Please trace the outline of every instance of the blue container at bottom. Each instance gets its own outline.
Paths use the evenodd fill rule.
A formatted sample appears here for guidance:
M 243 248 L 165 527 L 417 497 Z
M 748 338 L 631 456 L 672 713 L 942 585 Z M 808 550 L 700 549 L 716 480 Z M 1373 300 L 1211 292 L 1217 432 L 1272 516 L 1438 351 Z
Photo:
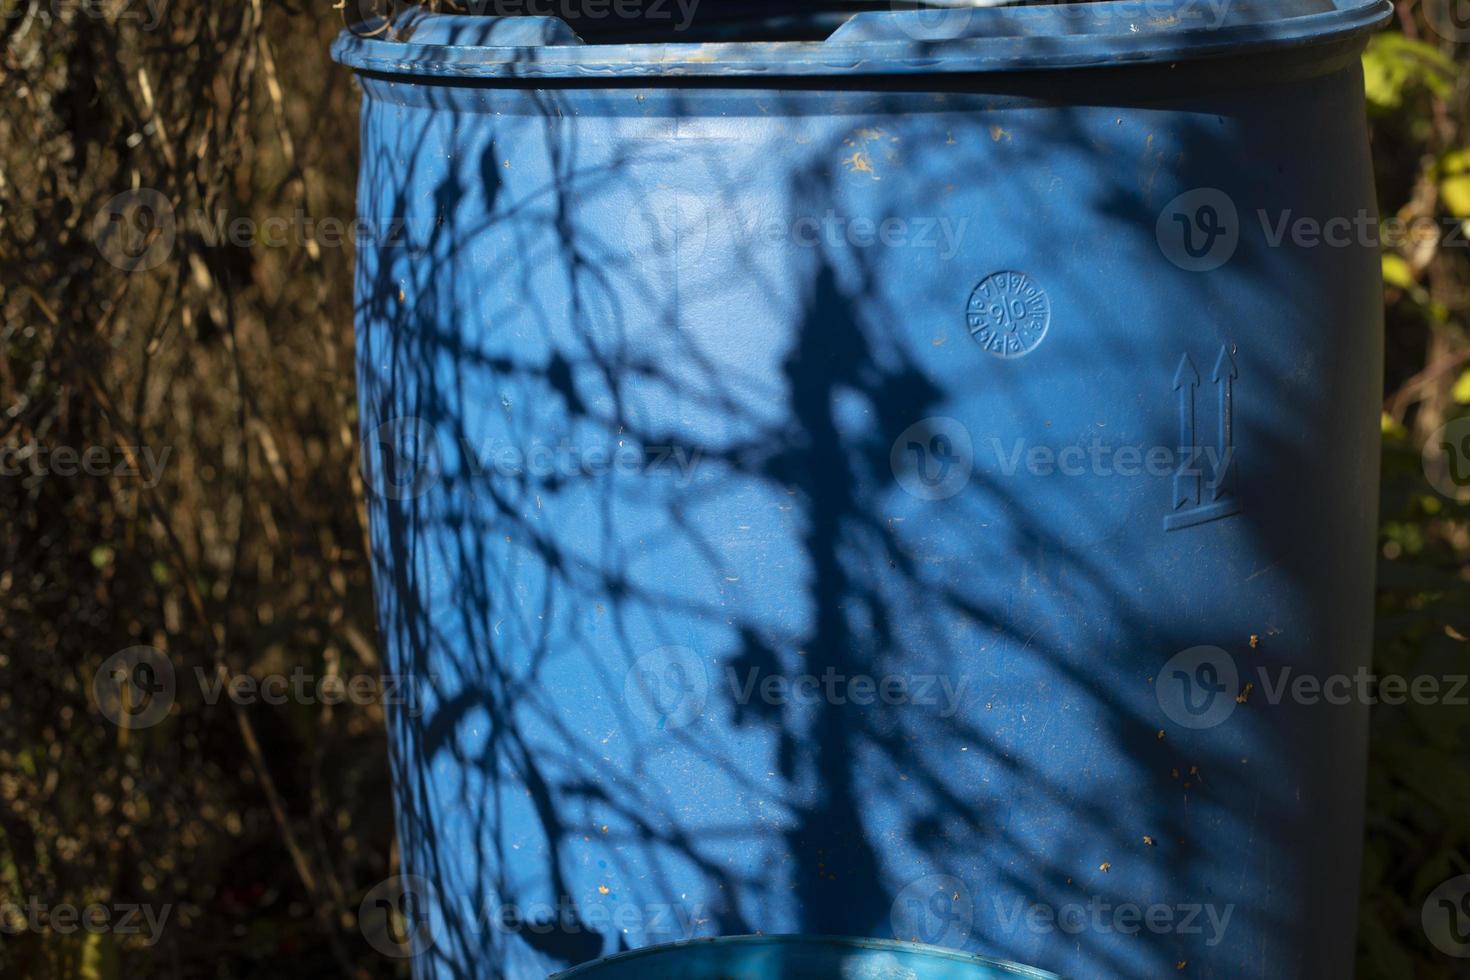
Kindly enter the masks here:
M 552 980 L 1059 980 L 1056 974 L 943 948 L 894 941 L 802 936 L 739 936 L 666 944 L 619 954 L 554 975 Z

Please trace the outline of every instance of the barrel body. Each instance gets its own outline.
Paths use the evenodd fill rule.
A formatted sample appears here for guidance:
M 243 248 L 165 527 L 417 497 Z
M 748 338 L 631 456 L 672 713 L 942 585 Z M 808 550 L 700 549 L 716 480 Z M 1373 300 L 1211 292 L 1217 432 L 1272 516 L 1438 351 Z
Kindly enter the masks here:
M 464 81 L 364 75 L 357 309 L 359 393 L 385 669 L 413 694 L 389 718 L 403 869 L 420 884 L 425 936 L 415 976 L 524 978 L 659 942 L 760 932 L 914 940 L 1030 964 L 1075 977 L 1295 977 L 1351 975 L 1367 707 L 1297 697 L 1282 678 L 1350 676 L 1369 662 L 1381 363 L 1379 254 L 1361 230 L 1376 224 L 1356 47 L 1346 43 L 1297 53 L 1091 71 L 699 84 L 674 80 Z

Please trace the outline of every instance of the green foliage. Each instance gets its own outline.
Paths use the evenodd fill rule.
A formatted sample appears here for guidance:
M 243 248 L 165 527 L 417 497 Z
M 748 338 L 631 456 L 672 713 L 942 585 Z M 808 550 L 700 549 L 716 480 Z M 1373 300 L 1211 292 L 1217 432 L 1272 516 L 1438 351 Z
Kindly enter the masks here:
M 1366 92 L 1370 108 L 1379 112 L 1390 112 L 1402 109 L 1406 97 L 1426 94 L 1441 98 L 1449 95 L 1460 69 L 1454 61 L 1429 44 L 1407 38 L 1402 33 L 1382 33 L 1371 40 L 1363 59 Z
M 1470 251 L 1461 246 L 1470 215 L 1470 114 L 1455 93 L 1462 89 L 1468 63 L 1465 46 L 1445 42 L 1437 46 L 1394 31 L 1374 38 L 1363 60 L 1382 210 L 1431 232 L 1396 243 L 1383 257 L 1383 275 L 1389 298 L 1379 581 L 1374 671 L 1379 676 L 1451 678 L 1470 674 L 1470 513 L 1463 502 L 1442 497 L 1426 479 L 1421 449 L 1432 433 L 1470 404 L 1470 373 L 1462 369 L 1468 347 L 1465 326 L 1470 317 Z M 1451 980 L 1461 966 L 1430 945 L 1421 925 L 1422 904 L 1439 883 L 1470 872 L 1470 711 L 1455 703 L 1413 703 L 1373 707 L 1357 973 L 1365 980 Z M 1426 25 L 1418 25 L 1421 38 L 1436 38 Z
M 98 450 L 118 461 L 125 445 L 168 455 L 151 482 L 116 471 L 0 474 L 0 906 L 36 898 L 49 907 L 145 904 L 169 915 L 160 939 L 114 931 L 101 940 L 47 929 L 0 933 L 0 978 L 389 976 L 395 968 L 364 941 L 354 919 L 364 893 L 394 870 L 382 705 L 255 705 L 242 714 L 202 691 L 195 672 L 257 676 L 298 667 L 314 677 L 376 674 L 369 568 L 351 429 L 351 250 L 300 242 L 249 249 L 208 243 L 194 222 L 301 214 L 347 222 L 353 214 L 357 108 L 350 78 L 325 56 L 343 16 L 329 5 L 0 3 L 0 76 L 9 99 L 0 124 L 0 448 Z M 107 657 L 137 645 L 165 653 L 179 682 L 172 710 L 154 727 L 127 730 L 107 721 L 92 695 L 92 680 Z M 178 220 L 178 236 L 156 267 L 129 272 L 99 248 L 94 221 L 115 196 L 136 188 L 162 196 Z
M 1411 701 L 1403 705 L 1378 705 L 1373 710 L 1361 911 L 1359 975 L 1365 980 L 1448 979 L 1457 975 L 1455 963 L 1428 945 L 1419 923 L 1423 900 L 1443 881 L 1470 872 L 1470 765 L 1467 760 L 1470 712 L 1454 704 L 1418 704 Z M 1375 670 L 1379 677 L 1448 677 L 1470 674 L 1470 583 L 1465 576 L 1467 512 L 1462 505 L 1440 498 L 1425 483 L 1419 449 L 1402 427 L 1392 427 L 1385 437 L 1383 496 L 1383 560 L 1380 565 Z

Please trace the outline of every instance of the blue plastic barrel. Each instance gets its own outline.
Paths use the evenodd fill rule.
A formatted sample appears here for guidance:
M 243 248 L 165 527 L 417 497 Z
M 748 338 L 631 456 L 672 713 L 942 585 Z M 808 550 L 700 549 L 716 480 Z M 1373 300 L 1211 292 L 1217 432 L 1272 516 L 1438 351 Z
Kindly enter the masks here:
M 833 1 L 743 17 L 728 3 L 680 23 L 680 5 L 648 1 L 560 18 L 405 14 L 336 42 L 364 88 L 356 295 L 360 408 L 380 625 L 395 703 L 388 723 L 416 977 L 530 977 L 665 942 L 755 933 L 925 942 L 1081 977 L 1346 977 L 1352 971 L 1367 704 L 1331 694 L 1369 662 L 1381 361 L 1380 268 L 1359 59 L 1367 32 L 1390 15 L 1386 0 L 1119 0 L 1094 4 L 864 11 Z

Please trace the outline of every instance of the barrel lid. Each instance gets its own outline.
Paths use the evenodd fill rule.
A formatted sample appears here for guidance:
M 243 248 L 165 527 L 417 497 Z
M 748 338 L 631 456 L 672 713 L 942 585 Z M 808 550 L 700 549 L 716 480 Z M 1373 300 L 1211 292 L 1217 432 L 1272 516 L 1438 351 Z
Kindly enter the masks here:
M 679 22 L 680 12 L 699 9 L 689 0 L 650 3 L 645 0 L 528 0 L 517 9 L 581 11 L 600 1 L 613 17 L 620 8 L 629 13 L 609 25 L 576 15 L 576 29 L 559 16 L 438 14 L 412 6 L 388 19 L 356 25 L 339 35 L 331 51 L 337 61 L 360 70 L 393 75 L 461 78 L 616 80 L 620 79 L 782 77 L 838 75 L 856 76 L 1056 70 L 1169 63 L 1324 43 L 1366 33 L 1392 16 L 1392 0 L 1120 0 L 1016 6 L 985 0 L 893 0 L 893 9 L 864 9 L 854 0 L 816 0 L 794 15 Z M 665 12 L 662 23 L 650 22 L 655 7 Z M 485 11 L 507 0 L 482 0 Z

